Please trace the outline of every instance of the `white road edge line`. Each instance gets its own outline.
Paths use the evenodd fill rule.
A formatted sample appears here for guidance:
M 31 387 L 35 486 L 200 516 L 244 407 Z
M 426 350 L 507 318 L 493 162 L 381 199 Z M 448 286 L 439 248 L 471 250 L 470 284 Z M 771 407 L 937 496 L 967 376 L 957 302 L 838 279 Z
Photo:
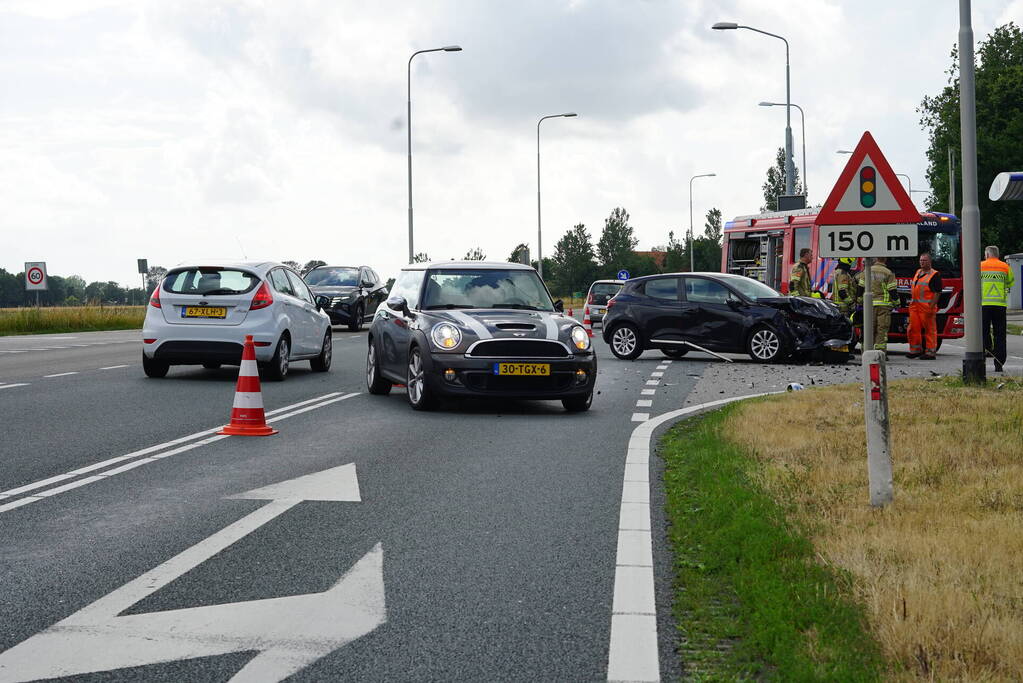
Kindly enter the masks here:
M 643 422 L 634 429 L 629 441 L 625 466 L 618 536 L 607 677 L 608 681 L 648 682 L 661 680 L 659 660 L 651 526 L 649 473 L 652 436 L 657 428 L 664 423 L 703 410 L 746 399 L 775 394 L 783 392 L 767 392 L 717 400 L 668 412 Z
M 28 386 L 30 383 L 13 383 L 11 384 L 0 384 L 0 390 L 7 389 L 24 386 Z
M 129 365 L 125 364 L 121 365 L 102 367 L 98 369 L 102 370 L 109 370 L 122 368 L 129 367 Z
M 69 371 L 71 372 L 66 372 L 47 375 L 42 376 L 45 378 L 51 378 L 60 377 L 79 374 L 79 371 Z
M 0 513 L 89 484 L 100 481 L 151 462 L 190 450 L 227 438 L 229 435 L 216 435 L 167 451 L 158 453 L 146 458 L 50 489 L 46 489 L 27 497 L 19 499 L 10 503 L 0 505 Z M 267 422 L 275 421 L 284 419 L 359 395 L 359 392 L 353 392 L 282 414 L 278 414 Z M 126 456 L 122 456 L 111 460 L 115 461 L 122 460 Z M 273 411 L 278 413 L 294 406 Z M 88 468 L 82 468 L 76 472 L 88 471 Z M 209 431 L 220 430 L 219 427 Z M 67 478 L 67 474 L 59 476 Z M 1 499 L 7 495 L 0 495 Z M 96 466 L 90 466 L 93 470 Z
M 209 435 L 219 430 L 220 426 L 193 433 L 193 434 L 102 461 L 61 474 L 8 490 L 0 491 L 0 499 L 8 498 L 23 493 L 47 486 L 51 484 L 69 479 L 128 460 L 146 455 Z M 267 412 L 266 416 L 273 416 L 294 409 L 341 395 L 341 392 L 333 392 L 316 398 L 310 399 Z

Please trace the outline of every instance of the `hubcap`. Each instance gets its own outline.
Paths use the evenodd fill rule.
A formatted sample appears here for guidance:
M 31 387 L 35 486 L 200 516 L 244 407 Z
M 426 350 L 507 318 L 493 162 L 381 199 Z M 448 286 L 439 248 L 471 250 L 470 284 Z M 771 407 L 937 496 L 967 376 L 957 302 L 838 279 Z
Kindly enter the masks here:
M 778 353 L 779 345 L 778 337 L 771 330 L 759 330 L 754 335 L 751 341 L 751 349 L 756 357 L 762 359 L 771 359 Z
M 635 350 L 637 342 L 635 333 L 629 327 L 624 327 L 616 329 L 612 338 L 612 345 L 617 354 L 624 355 L 629 355 Z
M 419 351 L 415 350 L 411 354 L 409 362 L 407 388 L 409 397 L 413 404 L 417 404 L 421 401 L 423 393 L 423 382 L 424 382 L 422 365 Z
M 330 335 L 326 335 L 324 340 L 323 351 L 323 361 L 324 365 L 329 365 L 332 359 L 332 339 Z
M 289 345 L 286 339 L 282 339 L 280 343 L 280 362 L 279 366 L 281 376 L 286 375 L 289 369 L 290 351 Z
M 367 363 L 367 381 L 371 386 L 375 380 L 375 348 L 371 343 L 368 350 Z

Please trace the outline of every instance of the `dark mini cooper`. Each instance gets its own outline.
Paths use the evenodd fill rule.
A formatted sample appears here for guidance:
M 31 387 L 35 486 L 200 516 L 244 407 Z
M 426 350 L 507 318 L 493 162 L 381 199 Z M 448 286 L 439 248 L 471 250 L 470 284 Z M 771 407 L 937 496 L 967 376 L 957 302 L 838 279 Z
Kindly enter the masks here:
M 394 383 L 405 384 L 409 403 L 416 410 L 433 408 L 442 397 L 490 397 L 561 400 L 567 411 L 586 411 L 591 404 L 598 364 L 587 332 L 573 319 L 564 315 L 533 268 L 511 263 L 445 262 L 410 266 L 400 272 L 385 303 L 380 306 L 368 332 L 367 383 L 370 394 L 388 394 Z
M 650 276 L 628 281 L 619 294 L 611 300 L 604 322 L 603 337 L 617 358 L 634 359 L 647 349 L 657 348 L 670 357 L 680 357 L 693 348 L 719 353 L 748 353 L 755 361 L 770 362 L 782 360 L 791 356 L 816 355 L 822 360 L 841 362 L 848 360 L 853 336 L 851 324 L 830 301 L 806 297 L 784 296 L 761 282 L 739 275 L 716 273 L 685 273 Z

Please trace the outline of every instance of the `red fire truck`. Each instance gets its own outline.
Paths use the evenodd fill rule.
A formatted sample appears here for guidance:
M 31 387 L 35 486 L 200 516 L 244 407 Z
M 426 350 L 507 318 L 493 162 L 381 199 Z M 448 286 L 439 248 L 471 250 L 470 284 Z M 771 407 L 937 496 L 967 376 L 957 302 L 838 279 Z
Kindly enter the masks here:
M 818 239 L 817 208 L 792 211 L 782 211 L 737 217 L 726 223 L 723 231 L 722 272 L 739 274 L 756 279 L 783 293 L 788 292 L 788 277 L 801 249 L 807 247 L 812 248 L 816 256 L 810 267 L 815 291 L 819 291 L 823 297 L 830 298 L 830 285 L 837 261 L 833 258 L 816 257 Z M 961 224 L 957 216 L 928 211 L 920 214 L 918 229 L 918 250 L 931 252 L 934 267 L 941 274 L 943 285 L 937 317 L 938 339 L 963 337 L 964 331 L 962 282 Z M 919 265 L 916 257 L 888 258 L 887 264 L 897 278 L 899 286 L 900 305 L 893 310 L 889 339 L 894 342 L 906 342 L 911 279 Z M 861 262 L 855 266 L 855 271 L 862 268 Z

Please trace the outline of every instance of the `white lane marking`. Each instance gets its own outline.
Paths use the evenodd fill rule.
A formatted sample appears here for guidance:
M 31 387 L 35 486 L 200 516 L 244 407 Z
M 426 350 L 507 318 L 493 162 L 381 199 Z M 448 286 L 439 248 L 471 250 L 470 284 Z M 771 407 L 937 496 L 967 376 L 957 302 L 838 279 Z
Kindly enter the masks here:
M 669 369 L 667 364 L 661 364 L 656 367 L 656 370 L 660 370 L 661 371 Z
M 673 360 L 663 360 L 662 363 L 667 364 L 669 365 L 673 363 Z
M 636 401 L 636 407 L 651 407 L 652 403 L 652 400 L 646 399 L 648 400 L 642 400 L 642 399 Z
M 24 349 L 20 350 L 0 350 L 0 353 L 22 353 L 27 352 L 30 350 Z
M 651 377 L 658 378 L 665 376 L 663 371 L 656 371 L 651 373 Z
M 11 384 L 0 385 L 0 390 L 14 388 L 24 386 L 28 386 L 30 383 L 13 383 Z
M 69 371 L 71 372 L 66 372 L 47 375 L 43 376 L 45 378 L 51 378 L 60 377 L 79 374 L 78 371 Z
M 233 675 L 232 680 L 282 681 L 334 650 L 376 629 L 386 621 L 382 544 L 378 543 L 326 590 L 308 594 L 119 616 L 127 609 L 218 554 L 305 500 L 360 502 L 354 463 L 233 496 L 270 501 L 266 504 L 52 626 L 0 654 L 0 670 L 8 674 L 2 680 L 31 680 L 115 670 L 143 665 L 254 650 L 258 653 Z
M 649 413 L 642 413 L 636 412 L 632 414 L 631 421 L 636 422 L 641 422 L 645 421 L 649 419 Z
M 102 370 L 109 370 L 122 368 L 129 367 L 129 365 L 125 364 L 121 365 L 102 367 L 98 369 Z
M 646 383 L 647 386 L 657 386 L 659 385 L 659 381 L 657 380 L 647 380 Z
M 149 454 L 212 434 L 223 427 L 218 426 L 123 455 L 111 458 L 58 475 L 0 492 L 0 499 L 7 498 L 43 487 L 122 462 Z M 293 404 L 267 412 L 268 417 L 313 403 L 339 396 L 341 392 L 333 392 L 322 396 Z M 175 454 L 189 449 L 175 449 L 171 454 Z
M 751 396 L 732 397 L 672 411 L 644 421 L 634 429 L 629 441 L 624 472 L 619 524 L 607 679 L 611 681 L 660 681 L 651 530 L 649 467 L 652 435 L 661 424 L 692 413 L 736 401 L 769 394 L 762 393 Z
M 654 395 L 656 394 L 656 390 L 652 389 L 642 389 L 641 391 L 641 395 Z

